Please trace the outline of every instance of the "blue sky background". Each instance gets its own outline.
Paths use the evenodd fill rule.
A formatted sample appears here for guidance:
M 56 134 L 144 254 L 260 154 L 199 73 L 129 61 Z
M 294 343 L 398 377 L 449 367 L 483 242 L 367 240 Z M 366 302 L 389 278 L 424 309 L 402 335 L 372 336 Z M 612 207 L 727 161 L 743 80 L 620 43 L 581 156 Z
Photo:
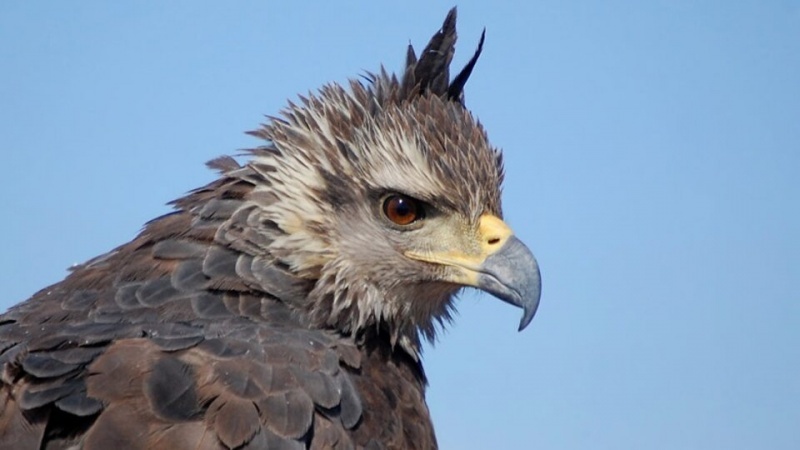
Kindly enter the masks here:
M 750 1 L 607 1 L 460 2 L 458 66 L 469 58 L 484 26 L 488 29 L 485 51 L 467 87 L 467 101 L 506 156 L 505 210 L 508 221 L 535 252 L 542 267 L 544 290 L 540 311 L 527 331 L 516 333 L 520 311 L 479 293 L 464 294 L 455 323 L 424 356 L 430 380 L 429 401 L 442 449 L 525 448 L 562 449 L 800 449 L 800 1 L 754 0 Z M 131 239 L 146 221 L 168 211 L 164 203 L 214 178 L 203 162 L 257 143 L 243 134 L 299 94 L 385 65 L 400 70 L 407 42 L 423 47 L 452 3 L 420 1 L 380 2 L 5 2 L 0 3 L 0 125 L 3 174 L 0 178 L 1 309 L 64 277 L 66 268 Z

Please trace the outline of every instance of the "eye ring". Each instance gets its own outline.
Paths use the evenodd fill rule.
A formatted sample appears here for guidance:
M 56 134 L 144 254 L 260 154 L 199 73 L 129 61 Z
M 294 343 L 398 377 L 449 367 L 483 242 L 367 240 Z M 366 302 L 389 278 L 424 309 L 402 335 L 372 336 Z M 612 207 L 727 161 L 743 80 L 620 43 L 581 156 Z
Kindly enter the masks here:
M 423 218 L 424 214 L 423 206 L 421 202 L 411 197 L 400 194 L 391 194 L 384 199 L 383 206 L 383 212 L 386 218 L 396 225 L 405 226 L 410 225 Z

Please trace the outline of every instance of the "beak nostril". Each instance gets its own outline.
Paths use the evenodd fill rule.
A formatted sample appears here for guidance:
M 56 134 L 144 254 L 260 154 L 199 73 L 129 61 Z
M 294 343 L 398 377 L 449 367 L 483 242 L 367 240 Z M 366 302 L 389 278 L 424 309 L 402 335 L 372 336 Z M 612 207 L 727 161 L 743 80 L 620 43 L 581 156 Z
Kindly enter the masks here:
M 501 238 L 495 237 L 488 239 L 488 244 L 491 245 L 495 245 L 499 243 Z

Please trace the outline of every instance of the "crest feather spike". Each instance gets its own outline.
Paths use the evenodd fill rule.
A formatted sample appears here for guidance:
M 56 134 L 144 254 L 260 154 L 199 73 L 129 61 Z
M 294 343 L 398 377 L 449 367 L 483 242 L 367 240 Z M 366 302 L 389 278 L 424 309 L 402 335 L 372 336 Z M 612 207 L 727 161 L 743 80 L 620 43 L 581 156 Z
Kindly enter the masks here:
M 431 39 L 420 55 L 413 67 L 407 67 L 407 73 L 413 73 L 413 77 L 406 76 L 403 81 L 403 90 L 411 96 L 428 92 L 441 96 L 446 94 L 449 82 L 449 65 L 453 57 L 455 43 L 457 38 L 456 31 L 456 8 L 454 7 L 448 13 L 441 28 Z
M 449 68 L 453 58 L 457 36 L 456 30 L 457 10 L 454 6 L 448 13 L 440 29 L 432 37 L 418 58 L 413 47 L 409 44 L 406 55 L 406 66 L 403 76 L 401 88 L 404 98 L 410 98 L 428 93 L 457 102 L 463 103 L 463 93 L 464 87 L 481 53 L 485 37 L 485 28 L 482 34 L 476 51 L 470 60 L 450 83 Z
M 482 51 L 485 38 L 486 30 L 484 28 L 479 41 L 478 46 L 473 56 L 465 66 L 454 79 L 450 85 L 447 94 L 449 99 L 463 103 L 463 89 L 477 62 Z
M 406 61 L 406 67 L 408 68 L 412 68 L 416 65 L 417 61 L 417 57 L 414 49 L 412 44 L 409 43 L 407 50 Z

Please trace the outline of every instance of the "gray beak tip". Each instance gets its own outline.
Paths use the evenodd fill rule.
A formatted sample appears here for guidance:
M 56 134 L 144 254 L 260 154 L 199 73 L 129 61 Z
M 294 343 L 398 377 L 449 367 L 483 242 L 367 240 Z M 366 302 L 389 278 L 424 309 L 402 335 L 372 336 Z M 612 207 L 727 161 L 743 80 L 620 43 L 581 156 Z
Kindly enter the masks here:
M 541 278 L 538 265 L 536 267 L 534 279 L 529 285 L 531 289 L 523 295 L 530 300 L 522 302 L 523 312 L 518 331 L 521 331 L 529 325 L 536 313 L 538 308 L 541 294 Z

